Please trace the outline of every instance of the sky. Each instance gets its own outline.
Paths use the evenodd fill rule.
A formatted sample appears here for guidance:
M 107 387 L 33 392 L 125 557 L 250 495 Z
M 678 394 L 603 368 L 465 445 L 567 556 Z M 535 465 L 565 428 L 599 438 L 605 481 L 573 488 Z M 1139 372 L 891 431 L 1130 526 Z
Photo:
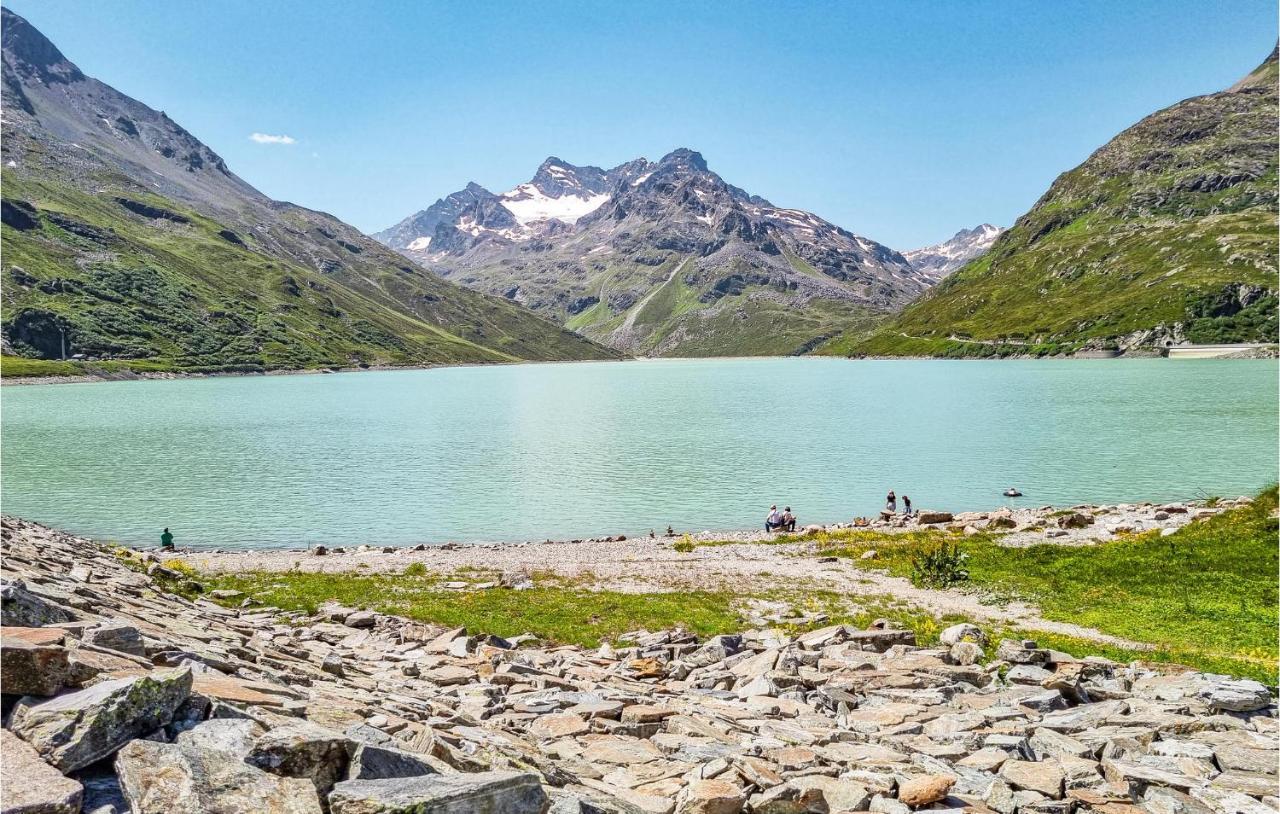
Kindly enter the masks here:
M 608 167 L 642 156 L 655 160 L 676 147 L 696 148 L 725 180 L 782 206 L 804 209 L 898 250 L 928 245 L 982 221 L 1007 226 L 1030 207 L 1054 179 L 1142 116 L 1185 98 L 1226 88 L 1262 61 L 1278 41 L 1275 0 L 1075 2 L 753 2 L 439 2 L 247 0 L 178 3 L 143 0 L 6 0 L 87 73 L 166 113 L 221 155 L 235 172 L 270 196 L 332 213 L 369 233 L 387 227 L 473 180 L 497 192 L 528 180 L 545 157 Z

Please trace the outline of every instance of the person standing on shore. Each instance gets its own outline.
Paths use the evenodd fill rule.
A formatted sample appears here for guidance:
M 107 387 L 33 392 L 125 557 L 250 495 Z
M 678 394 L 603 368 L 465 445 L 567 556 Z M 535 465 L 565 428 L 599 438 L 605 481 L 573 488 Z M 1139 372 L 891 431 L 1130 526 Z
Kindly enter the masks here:
M 909 496 L 904 495 L 902 498 L 904 510 L 904 514 L 909 517 L 912 513 L 912 505 Z
M 897 509 L 897 499 L 893 490 L 890 490 L 886 497 L 886 510 L 891 513 L 896 513 Z
M 163 530 L 161 537 L 161 548 L 167 550 L 172 550 L 174 547 L 174 537 L 167 526 Z

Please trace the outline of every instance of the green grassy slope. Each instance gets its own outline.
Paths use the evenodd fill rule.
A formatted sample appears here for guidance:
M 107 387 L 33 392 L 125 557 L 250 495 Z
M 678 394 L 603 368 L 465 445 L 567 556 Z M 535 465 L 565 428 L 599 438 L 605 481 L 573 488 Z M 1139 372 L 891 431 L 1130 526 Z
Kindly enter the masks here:
M 414 265 L 330 215 L 270 199 L 234 175 L 214 152 L 162 113 L 82 73 L 30 24 L 6 8 L 3 12 L 3 206 L 0 332 L 7 376 L 60 368 L 37 364 L 81 357 L 97 366 L 158 370 L 245 370 L 379 364 L 433 364 L 530 360 L 615 358 L 616 354 L 508 302 L 456 286 Z
M 539 301 L 533 306 L 571 329 L 602 344 L 624 346 L 634 355 L 692 357 L 731 356 L 780 356 L 807 353 L 824 341 L 851 331 L 871 328 L 885 315 L 851 300 L 819 297 L 799 299 L 785 285 L 760 283 L 748 263 L 740 262 L 731 268 L 703 268 L 704 258 L 671 252 L 654 266 L 625 261 L 596 261 L 588 278 L 572 280 L 571 298 L 560 296 L 565 281 L 555 280 L 556 306 Z M 453 277 L 471 285 L 510 273 L 498 266 L 468 270 L 464 276 Z M 608 305 L 611 296 L 624 291 L 645 291 L 623 310 L 615 312 Z M 563 304 L 586 296 L 597 301 L 571 314 Z M 794 267 L 815 277 L 821 274 L 797 258 L 791 259 Z M 736 274 L 743 282 L 724 282 Z
M 941 530 L 897 535 L 855 531 L 830 534 L 821 542 L 819 554 L 846 557 L 859 567 L 881 569 L 903 577 L 910 576 L 914 557 L 945 542 L 955 542 L 967 555 L 968 585 L 998 597 L 1026 599 L 1036 604 L 1046 618 L 1081 625 L 1156 647 L 1143 658 L 1182 662 L 1204 669 L 1256 677 L 1272 684 L 1276 679 L 1277 649 L 1276 633 L 1280 603 L 1277 594 L 1277 491 L 1274 486 L 1257 496 L 1253 503 L 1189 525 L 1167 537 L 1151 532 L 1088 546 L 1067 546 L 1049 543 L 1022 548 L 1003 547 L 990 537 L 957 538 Z M 868 548 L 877 550 L 875 559 L 859 559 Z
M 128 366 L 157 370 L 230 370 L 283 369 L 368 364 L 432 364 L 568 358 L 606 358 L 608 353 L 509 303 L 461 290 L 404 263 L 373 268 L 388 279 L 361 288 L 251 244 L 252 238 L 171 200 L 143 194 L 126 184 L 104 186 L 92 194 L 54 177 L 34 178 L 6 172 L 4 199 L 34 207 L 35 228 L 0 227 L 5 266 L 3 320 L 12 349 L 22 355 L 59 359 L 62 343 L 48 347 L 49 336 L 67 336 L 66 355 L 146 361 Z M 118 198 L 148 203 L 182 219 L 140 217 L 120 204 Z M 414 313 L 401 301 L 417 294 L 423 313 Z M 4 375 L 22 375 L 30 366 L 5 364 Z M 27 342 L 17 325 L 28 325 Z
M 979 356 L 1070 351 L 1084 347 L 1150 347 L 1184 339 L 1194 342 L 1275 341 L 1277 330 L 1277 66 L 1275 53 L 1252 74 L 1228 91 L 1189 99 L 1152 115 L 1120 134 L 1078 167 L 1060 176 L 1038 203 L 999 239 L 988 254 L 965 266 L 872 336 L 849 334 L 829 344 L 822 352 L 837 354 Z

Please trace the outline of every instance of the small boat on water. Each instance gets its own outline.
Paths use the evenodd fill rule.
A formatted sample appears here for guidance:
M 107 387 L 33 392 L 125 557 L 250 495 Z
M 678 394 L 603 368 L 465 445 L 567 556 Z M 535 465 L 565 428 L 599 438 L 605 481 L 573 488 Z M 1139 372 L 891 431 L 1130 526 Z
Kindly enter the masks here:
M 1004 491 L 1003 495 L 1007 497 L 1021 497 L 1022 493 L 1014 487 L 1010 487 Z

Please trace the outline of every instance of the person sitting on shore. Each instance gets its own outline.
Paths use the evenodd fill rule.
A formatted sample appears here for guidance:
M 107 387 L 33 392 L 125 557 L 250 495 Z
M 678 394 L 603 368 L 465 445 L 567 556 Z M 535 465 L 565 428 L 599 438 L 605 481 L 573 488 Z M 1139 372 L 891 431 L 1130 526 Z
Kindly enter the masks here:
M 897 499 L 893 490 L 890 490 L 887 495 L 886 500 L 886 511 L 892 514 L 897 512 Z
M 174 537 L 167 526 L 163 530 L 161 537 L 161 548 L 165 550 L 172 550 L 174 547 Z
M 783 522 L 782 515 L 777 509 L 776 505 L 771 505 L 770 510 L 765 522 L 765 532 L 772 532 L 781 527 Z
M 789 506 L 786 506 L 781 517 L 781 524 L 780 528 L 784 531 L 789 532 L 794 532 L 796 527 L 796 519 Z

